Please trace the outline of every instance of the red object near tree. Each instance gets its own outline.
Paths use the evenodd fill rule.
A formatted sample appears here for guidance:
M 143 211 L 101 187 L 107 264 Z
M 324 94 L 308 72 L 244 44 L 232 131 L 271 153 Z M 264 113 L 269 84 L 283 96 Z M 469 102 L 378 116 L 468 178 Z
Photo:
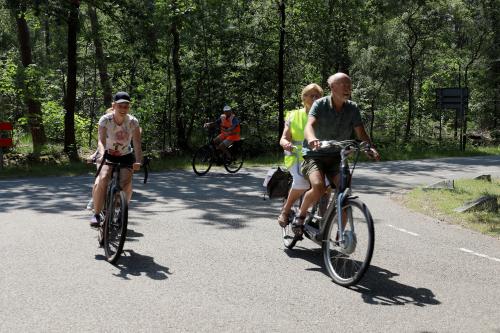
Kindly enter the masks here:
M 6 122 L 0 122 L 0 147 L 11 147 L 13 144 L 12 136 L 11 133 L 13 129 L 12 123 Z M 2 133 L 5 132 L 7 133 Z

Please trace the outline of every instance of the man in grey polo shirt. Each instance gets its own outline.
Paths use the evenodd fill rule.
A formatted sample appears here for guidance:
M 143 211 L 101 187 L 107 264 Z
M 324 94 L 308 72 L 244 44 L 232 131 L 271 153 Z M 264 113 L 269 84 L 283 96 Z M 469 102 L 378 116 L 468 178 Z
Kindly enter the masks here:
M 306 192 L 299 214 L 295 219 L 292 226 L 295 233 L 300 235 L 303 231 L 303 226 L 307 211 L 313 204 L 317 202 L 325 191 L 325 176 L 338 187 L 340 156 L 339 151 L 334 149 L 317 151 L 321 140 L 336 140 L 340 141 L 351 139 L 355 136 L 360 140 L 371 143 L 371 139 L 366 132 L 362 122 L 360 112 L 356 104 L 349 100 L 352 89 L 351 79 L 345 73 L 336 73 L 328 78 L 328 84 L 331 90 L 331 95 L 317 100 L 311 108 L 305 128 L 303 149 L 304 161 L 302 165 L 302 173 L 308 178 L 312 188 Z M 380 159 L 378 152 L 372 147 L 372 155 L 376 160 Z

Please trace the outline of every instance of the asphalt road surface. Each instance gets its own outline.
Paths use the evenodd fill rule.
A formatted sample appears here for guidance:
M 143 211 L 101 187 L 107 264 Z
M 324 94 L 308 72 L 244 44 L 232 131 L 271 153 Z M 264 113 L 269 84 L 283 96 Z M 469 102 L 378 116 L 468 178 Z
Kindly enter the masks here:
M 199 178 L 191 171 L 152 173 L 148 185 L 141 184 L 140 173 L 134 180 L 135 192 L 129 214 L 129 229 L 124 255 L 115 267 L 106 262 L 97 243 L 97 233 L 88 226 L 90 215 L 85 206 L 90 194 L 92 177 L 59 177 L 5 180 L 0 181 L 0 245 L 2 267 L 0 275 L 0 332 L 171 332 L 439 332 L 500 332 L 500 240 L 445 223 L 408 210 L 391 199 L 391 194 L 447 178 L 462 178 L 485 174 L 500 177 L 500 156 L 395 162 L 368 163 L 359 165 L 354 176 L 354 190 L 369 206 L 375 221 L 376 237 L 374 256 L 369 270 L 358 286 L 345 288 L 332 283 L 324 269 L 320 247 L 306 239 L 292 251 L 284 249 L 276 219 L 280 208 L 278 200 L 263 200 L 262 182 L 266 172 L 264 168 L 244 169 L 233 176 L 218 168 Z

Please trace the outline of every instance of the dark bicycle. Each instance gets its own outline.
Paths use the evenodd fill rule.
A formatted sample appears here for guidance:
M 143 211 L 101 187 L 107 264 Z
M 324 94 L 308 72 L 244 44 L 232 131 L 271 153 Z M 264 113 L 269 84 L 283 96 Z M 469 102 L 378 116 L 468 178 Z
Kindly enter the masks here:
M 132 164 L 114 163 L 106 160 L 107 156 L 107 151 L 103 157 L 102 161 L 96 174 L 96 178 L 100 172 L 104 163 L 112 167 L 111 180 L 107 187 L 104 206 L 100 216 L 100 224 L 98 230 L 98 241 L 100 246 L 104 248 L 106 260 L 112 264 L 116 263 L 120 256 L 123 248 L 127 233 L 128 215 L 128 203 L 126 194 L 122 189 L 120 185 L 120 168 L 127 168 L 132 169 Z M 144 174 L 144 183 L 146 183 L 148 178 L 149 158 L 145 157 L 143 162 Z
M 211 169 L 212 165 L 223 165 L 226 170 L 230 173 L 235 173 L 239 171 L 244 163 L 245 155 L 243 147 L 243 139 L 234 142 L 227 148 L 230 156 L 229 157 L 223 156 L 223 153 L 217 149 L 213 141 L 215 136 L 209 135 L 208 143 L 200 147 L 194 154 L 192 160 L 192 167 L 194 172 L 199 176 L 206 174 Z
M 359 143 L 352 140 L 344 141 L 321 141 L 321 149 L 336 147 L 341 149 L 341 178 L 339 188 L 328 198 L 323 197 L 311 210 L 304 222 L 304 235 L 316 243 L 322 246 L 325 265 L 328 272 L 334 282 L 343 286 L 350 286 L 356 284 L 363 276 L 370 264 L 374 248 L 375 234 L 373 220 L 368 208 L 357 196 L 353 196 L 350 187 L 350 180 L 359 157 L 360 151 L 370 152 L 370 148 L 365 142 Z M 284 245 L 291 250 L 302 237 L 295 235 L 292 230 L 291 223 L 299 208 L 295 207 L 290 214 L 289 223 L 282 230 Z M 350 170 L 346 160 L 351 153 L 355 154 L 352 170 Z

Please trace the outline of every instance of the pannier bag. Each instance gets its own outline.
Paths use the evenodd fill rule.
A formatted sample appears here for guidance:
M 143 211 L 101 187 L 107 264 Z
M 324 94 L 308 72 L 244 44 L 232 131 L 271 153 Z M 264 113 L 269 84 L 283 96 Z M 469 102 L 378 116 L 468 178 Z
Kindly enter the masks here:
M 278 167 L 277 169 L 273 169 L 269 170 L 263 184 L 266 188 L 266 192 L 269 198 L 287 198 L 289 190 L 292 183 L 292 176 L 289 172 Z

